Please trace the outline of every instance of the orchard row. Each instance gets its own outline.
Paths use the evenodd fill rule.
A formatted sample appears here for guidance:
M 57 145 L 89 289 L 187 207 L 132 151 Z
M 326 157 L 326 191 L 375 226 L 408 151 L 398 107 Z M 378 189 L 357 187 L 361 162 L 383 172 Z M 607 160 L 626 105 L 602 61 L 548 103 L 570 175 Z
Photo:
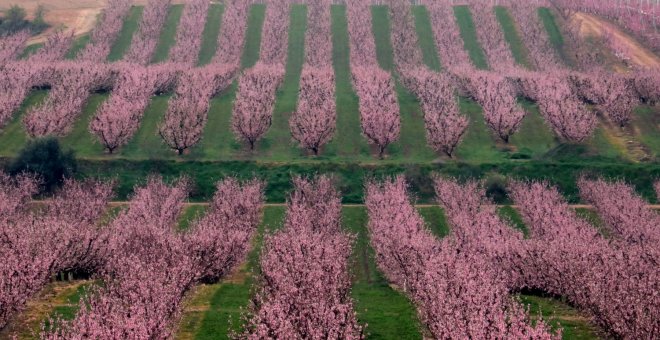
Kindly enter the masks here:
M 173 93 L 158 131 L 165 144 L 180 154 L 198 144 L 203 137 L 211 99 L 237 82 L 238 88 L 233 105 L 231 128 L 236 139 L 253 149 L 271 128 L 277 92 L 284 80 L 287 61 L 290 1 L 282 1 L 267 5 L 262 32 L 259 60 L 253 67 L 241 70 L 241 54 L 245 45 L 249 5 L 246 1 L 226 1 L 216 55 L 208 66 L 196 67 L 209 3 L 203 0 L 191 0 L 184 8 L 173 47 L 166 62 L 150 66 L 170 4 L 170 0 L 150 0 L 124 61 L 110 64 L 104 63 L 130 9 L 131 0 L 112 0 L 90 37 L 90 42 L 77 56 L 76 61 L 62 61 L 73 39 L 72 35 L 57 33 L 51 36 L 44 46 L 25 60 L 16 60 L 27 38 L 23 32 L 0 41 L 0 126 L 6 126 L 33 88 L 50 88 L 46 101 L 29 109 L 22 120 L 29 137 L 69 134 L 92 92 L 111 91 L 111 96 L 99 107 L 88 129 L 111 154 L 131 140 L 139 128 L 146 108 L 154 95 Z M 362 133 L 370 144 L 377 147 L 381 158 L 390 144 L 399 140 L 401 127 L 400 109 L 395 90 L 397 79 L 420 100 L 428 145 L 438 153 L 452 156 L 471 123 L 459 109 L 458 96 L 471 98 L 482 107 L 486 124 L 505 144 L 516 133 L 528 113 L 518 102 L 519 97 L 535 101 L 546 122 L 560 140 L 580 143 L 591 137 L 601 116 L 623 127 L 630 122 L 634 108 L 642 103 L 654 105 L 660 100 L 660 73 L 644 70 L 624 74 L 612 73 L 600 64 L 596 55 L 576 52 L 577 64 L 570 69 L 550 40 L 538 12 L 539 4 L 523 1 L 510 1 L 505 5 L 515 19 L 522 41 L 529 52 L 525 63 L 516 60 L 497 18 L 495 7 L 472 0 L 466 1 L 475 20 L 477 38 L 486 59 L 479 63 L 467 54 L 452 4 L 444 1 L 424 2 L 430 16 L 437 50 L 443 67 L 437 71 L 424 64 L 409 1 L 388 0 L 396 72 L 392 74 L 382 69 L 377 62 L 370 1 L 349 1 L 347 5 L 352 83 L 358 97 Z M 305 63 L 302 70 L 297 106 L 289 121 L 291 136 L 305 149 L 316 154 L 336 136 L 337 114 L 329 0 L 309 0 L 308 5 L 308 27 L 305 39 Z M 567 40 L 576 46 L 579 38 L 569 30 L 563 30 Z
M 660 331 L 660 298 L 654 293 L 660 283 L 660 270 L 656 263 L 660 252 L 660 217 L 625 183 L 582 178 L 578 183 L 584 200 L 593 204 L 605 225 L 600 231 L 574 213 L 556 189 L 543 182 L 512 182 L 508 190 L 528 229 L 524 233 L 499 216 L 480 183 L 435 177 L 436 199 L 445 212 L 452 232 L 441 240 L 432 234 L 414 206 L 403 177 L 366 184 L 369 238 L 375 251 L 377 265 L 389 281 L 415 304 L 421 321 L 435 338 L 559 338 L 543 320 L 531 324 L 527 309 L 510 295 L 523 290 L 535 290 L 562 297 L 588 315 L 599 328 L 617 338 L 656 338 Z M 127 208 L 107 214 L 113 183 L 69 181 L 55 197 L 36 206 L 31 201 L 39 183 L 33 178 L 0 176 L 0 330 L 56 275 L 64 273 L 86 274 L 103 283 L 88 290 L 73 321 L 53 320 L 41 330 L 42 339 L 121 338 L 167 338 L 176 329 L 185 296 L 198 284 L 218 282 L 246 259 L 261 221 L 264 183 L 255 180 L 242 183 L 230 178 L 217 184 L 217 192 L 205 215 L 196 218 L 185 231 L 175 227 L 190 189 L 186 178 L 169 185 L 155 177 L 137 189 Z M 265 236 L 252 304 L 245 314 L 242 338 L 362 338 L 366 327 L 358 322 L 351 295 L 351 272 L 349 262 L 355 237 L 341 228 L 341 199 L 329 176 L 313 178 L 293 178 L 294 188 L 288 200 L 283 229 Z M 655 186 L 660 197 L 660 182 Z

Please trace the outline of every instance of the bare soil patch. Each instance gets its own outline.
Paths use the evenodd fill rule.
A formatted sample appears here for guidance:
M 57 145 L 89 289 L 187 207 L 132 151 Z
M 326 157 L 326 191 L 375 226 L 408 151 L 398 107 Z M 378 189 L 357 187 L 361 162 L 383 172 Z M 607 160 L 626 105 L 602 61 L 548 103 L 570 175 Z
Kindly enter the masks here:
M 45 21 L 52 26 L 43 33 L 31 38 L 27 44 L 32 44 L 44 42 L 49 35 L 53 33 L 56 29 L 62 29 L 75 32 L 76 36 L 84 35 L 93 29 L 96 23 L 98 16 L 106 5 L 107 0 L 0 0 L 0 11 L 4 11 L 16 4 L 26 9 L 29 17 L 33 16 L 36 9 L 40 4 L 44 6 L 46 10 Z M 145 5 L 149 0 L 135 0 L 134 5 Z M 173 0 L 172 4 L 183 3 L 186 0 Z
M 631 62 L 639 66 L 650 67 L 660 67 L 660 58 L 652 52 L 644 47 L 633 38 L 611 23 L 601 18 L 585 13 L 575 13 L 571 18 L 572 22 L 578 25 L 581 36 L 585 37 L 589 36 L 602 37 L 604 32 L 608 31 L 612 33 L 612 38 L 616 40 L 621 45 L 626 47 L 630 53 L 629 57 Z

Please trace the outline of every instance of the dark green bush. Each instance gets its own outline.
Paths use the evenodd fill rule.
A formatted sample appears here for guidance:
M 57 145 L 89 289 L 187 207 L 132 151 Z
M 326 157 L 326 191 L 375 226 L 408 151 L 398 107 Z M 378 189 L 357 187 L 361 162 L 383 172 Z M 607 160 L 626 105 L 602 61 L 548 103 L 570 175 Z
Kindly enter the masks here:
M 10 165 L 8 170 L 9 174 L 13 176 L 23 173 L 28 173 L 37 175 L 42 182 L 44 193 L 51 193 L 63 183 L 64 179 L 72 177 L 76 171 L 77 167 L 77 163 L 73 151 L 63 151 L 58 140 L 54 138 L 45 138 L 32 141 L 23 149 L 15 160 Z

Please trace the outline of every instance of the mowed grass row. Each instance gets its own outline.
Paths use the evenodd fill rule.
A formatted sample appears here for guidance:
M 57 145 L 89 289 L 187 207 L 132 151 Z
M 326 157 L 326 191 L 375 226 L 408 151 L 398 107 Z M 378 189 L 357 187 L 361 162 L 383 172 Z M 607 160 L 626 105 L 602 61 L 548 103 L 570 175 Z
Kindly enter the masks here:
M 361 133 L 358 103 L 350 81 L 350 61 L 345 6 L 332 5 L 333 59 L 337 92 L 337 131 L 335 137 L 323 150 L 320 157 L 311 157 L 292 140 L 288 122 L 290 115 L 296 108 L 300 74 L 304 60 L 304 37 L 306 29 L 306 6 L 293 5 L 290 18 L 291 24 L 285 82 L 278 93 L 272 127 L 253 153 L 236 140 L 231 130 L 231 112 L 236 92 L 236 84 L 212 99 L 208 123 L 202 141 L 181 158 L 169 150 L 158 134 L 158 126 L 167 108 L 168 94 L 155 96 L 146 111 L 139 131 L 130 143 L 114 155 L 107 155 L 94 136 L 88 132 L 88 124 L 95 113 L 92 108 L 99 106 L 99 97 L 93 96 L 75 125 L 71 135 L 63 139 L 65 146 L 73 148 L 81 158 L 98 160 L 107 159 L 212 161 L 225 160 L 252 160 L 268 162 L 293 162 L 428 163 L 442 159 L 426 145 L 423 114 L 415 97 L 397 83 L 402 125 L 400 140 L 388 147 L 386 160 L 378 161 Z M 457 151 L 457 161 L 472 163 L 494 163 L 528 159 L 551 161 L 581 161 L 588 160 L 616 162 L 626 158 L 626 150 L 620 145 L 613 145 L 604 130 L 600 127 L 589 142 L 575 145 L 559 142 L 540 115 L 534 103 L 522 104 L 529 111 L 519 132 L 513 136 L 509 145 L 502 144 L 486 125 L 480 107 L 473 101 L 461 97 L 460 110 L 470 119 L 470 127 Z M 424 6 L 413 6 L 416 30 L 426 65 L 437 72 L 442 69 L 435 45 L 430 19 Z M 387 6 L 374 6 L 372 11 L 374 23 L 373 33 L 377 43 L 379 65 L 387 70 L 394 71 L 389 33 L 389 18 Z M 486 59 L 477 39 L 473 20 L 468 6 L 456 6 L 454 11 L 459 23 L 464 44 L 475 64 L 487 68 Z M 251 7 L 246 43 L 242 63 L 244 68 L 254 65 L 258 57 L 265 5 L 258 4 Z M 205 65 L 214 57 L 224 8 L 214 3 L 209 10 L 198 65 Z M 170 49 L 175 42 L 176 32 L 184 5 L 172 5 L 154 57 L 154 62 L 167 60 Z M 523 66 L 526 53 L 512 18 L 505 7 L 496 7 L 495 12 L 515 57 Z M 132 8 L 110 57 L 111 61 L 120 59 L 126 51 L 137 28 L 143 8 L 139 6 Z M 563 46 L 561 34 L 552 16 L 552 12 L 541 9 L 539 13 L 555 46 Z M 641 130 L 641 140 L 653 149 L 660 139 L 656 124 Z M 0 154 L 13 157 L 27 139 L 14 132 L 11 144 L 16 147 Z M 78 48 L 84 46 L 85 36 L 77 41 Z M 0 139 L 12 139 L 3 132 Z

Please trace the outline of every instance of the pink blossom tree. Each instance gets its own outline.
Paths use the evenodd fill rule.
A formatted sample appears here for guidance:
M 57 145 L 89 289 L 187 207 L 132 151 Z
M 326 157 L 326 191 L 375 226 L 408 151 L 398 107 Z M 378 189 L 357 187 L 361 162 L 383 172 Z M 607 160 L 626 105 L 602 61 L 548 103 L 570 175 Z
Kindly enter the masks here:
M 379 158 L 383 158 L 388 145 L 398 140 L 400 133 L 400 124 L 399 107 L 395 89 L 395 84 L 390 74 L 379 67 L 377 63 L 375 41 L 371 30 L 372 22 L 370 7 L 366 2 L 348 2 L 347 7 L 352 83 L 359 100 L 360 119 L 363 135 L 368 139 L 369 143 L 378 147 L 379 151 Z
M 443 64 L 450 69 L 457 67 L 473 67 L 472 62 L 464 47 L 463 40 L 461 36 L 459 27 L 454 14 L 452 4 L 445 1 L 424 0 L 424 4 L 429 12 L 432 25 L 433 34 L 437 51 Z
M 377 264 L 389 280 L 401 288 L 417 305 L 421 319 L 435 338 L 473 337 L 478 338 L 531 338 L 550 339 L 557 338 L 541 320 L 534 327 L 530 326 L 525 310 L 507 295 L 507 287 L 498 274 L 499 269 L 481 253 L 467 249 L 463 250 L 460 241 L 451 236 L 442 240 L 437 240 L 425 226 L 422 218 L 409 200 L 405 182 L 401 176 L 388 182 L 368 184 L 366 201 L 369 214 L 369 227 L 371 242 L 376 252 Z M 468 228 L 464 232 L 474 227 L 460 222 L 458 228 Z M 487 233 L 494 234 L 487 229 L 479 229 Z M 479 239 L 471 241 L 478 243 Z
M 660 101 L 660 72 L 657 70 L 651 69 L 649 70 L 641 70 L 633 73 L 632 80 L 637 97 L 644 103 L 651 105 L 657 105 Z
M 63 30 L 59 30 L 54 33 L 49 35 L 43 46 L 33 54 L 29 56 L 28 60 L 31 62 L 52 62 L 63 59 L 71 47 L 74 37 L 74 31 L 67 32 Z
M 491 69 L 499 71 L 504 71 L 515 67 L 515 61 L 509 45 L 506 40 L 502 29 L 495 14 L 495 7 L 490 4 L 479 1 L 471 1 L 469 8 L 473 16 L 478 39 L 480 44 L 483 49 L 488 60 L 488 64 Z
M 6 63 L 17 59 L 25 47 L 25 45 L 30 36 L 30 32 L 26 30 L 21 31 L 13 34 L 12 35 L 0 38 L 0 63 Z
M 328 2 L 321 0 L 312 0 L 308 6 L 308 21 L 305 44 L 306 60 L 302 71 L 297 109 L 291 116 L 289 123 L 292 136 L 304 148 L 311 151 L 318 156 L 319 149 L 333 138 L 336 125 L 336 115 L 335 82 L 334 71 L 332 67 L 332 41 L 330 15 L 330 9 Z
M 573 73 L 571 77 L 578 95 L 582 97 L 587 101 L 596 104 L 599 110 L 607 117 L 622 127 L 628 124 L 632 116 L 632 111 L 639 103 L 639 99 L 636 94 L 633 82 L 625 76 L 611 73 L 606 73 L 601 71 L 584 74 Z
M 486 122 L 493 132 L 497 134 L 502 141 L 508 143 L 510 138 L 519 128 L 527 113 L 518 105 L 514 88 L 509 79 L 490 72 L 470 70 L 468 74 L 462 74 L 459 76 L 467 79 L 470 96 L 476 100 L 483 109 L 483 114 Z
M 208 116 L 208 111 L 210 107 L 210 101 L 216 94 L 225 89 L 233 82 L 234 68 L 230 66 L 217 64 L 212 64 L 202 68 L 188 70 L 182 73 L 179 79 L 175 94 L 170 101 L 165 117 L 159 128 L 159 132 L 165 143 L 180 155 L 186 150 L 195 145 L 201 140 Z
M 540 290 L 566 298 L 569 302 L 588 313 L 599 327 L 613 336 L 639 338 L 644 338 L 656 333 L 660 327 L 660 322 L 654 317 L 658 312 L 658 297 L 648 295 L 648 291 L 654 289 L 660 277 L 660 272 L 657 267 L 657 252 L 641 246 L 603 238 L 588 222 L 577 217 L 555 188 L 551 188 L 545 183 L 513 183 L 510 193 L 530 231 L 529 259 L 527 273 L 527 287 Z
M 117 66 L 118 75 L 115 80 L 114 88 L 109 99 L 103 103 L 90 123 L 89 130 L 95 135 L 110 154 L 120 147 L 128 143 L 139 128 L 144 112 L 148 105 L 153 94 L 161 92 L 167 92 L 174 88 L 178 72 L 175 64 L 161 64 L 144 68 L 129 64 Z
M 341 232 L 340 225 L 341 200 L 328 177 L 321 176 L 313 180 L 294 178 L 295 189 L 288 203 L 284 230 L 267 236 L 260 260 L 261 277 L 257 295 L 253 300 L 252 313 L 249 317 L 244 337 L 251 339 L 258 339 L 266 337 L 287 338 L 327 338 L 360 339 L 364 337 L 362 327 L 358 324 L 350 294 L 349 259 L 354 238 Z
M 42 210 L 29 209 L 28 201 L 37 188 L 37 182 L 31 177 L 19 177 L 14 180 L 2 174 L 0 193 L 0 202 L 3 206 L 0 210 L 0 255 L 3 259 L 0 268 L 0 327 L 4 327 L 11 316 L 22 309 L 26 301 L 41 289 L 59 272 L 75 268 L 82 269 L 94 262 L 97 236 L 95 225 L 97 218 L 103 213 L 111 192 L 111 185 L 101 184 L 89 182 L 83 185 L 72 182 L 67 182 L 63 191 L 52 202 L 48 202 Z
M 194 265 L 196 274 L 196 281 L 207 282 L 216 282 L 245 260 L 251 245 L 254 235 L 261 220 L 264 200 L 265 183 L 254 180 L 242 184 L 233 178 L 228 178 L 218 184 L 209 212 L 202 218 L 194 222 L 189 232 L 185 235 L 184 240 L 187 245 L 188 253 Z
M 210 2 L 206 0 L 190 0 L 186 3 L 177 31 L 176 42 L 169 54 L 169 61 L 177 63 L 196 64 L 197 62 L 202 42 L 202 34 L 205 26 L 207 14 Z
M 58 330 L 47 330 L 42 336 L 48 338 L 62 338 L 79 337 L 84 335 L 122 337 L 128 336 L 161 337 L 170 335 L 180 312 L 185 294 L 199 281 L 216 280 L 223 276 L 244 259 L 260 218 L 263 195 L 263 182 L 251 181 L 242 185 L 232 178 L 220 183 L 208 213 L 183 234 L 176 233 L 172 227 L 182 209 L 188 186 L 187 181 L 183 180 L 170 187 L 157 178 L 151 178 L 145 188 L 138 188 L 129 208 L 110 225 L 111 238 L 110 243 L 112 252 L 108 256 L 108 262 L 102 275 L 105 285 L 92 293 L 74 320 Z
M 427 69 L 416 69 L 410 71 L 404 75 L 407 87 L 420 99 L 420 103 L 424 112 L 424 118 L 427 135 L 427 144 L 434 150 L 439 153 L 443 153 L 450 157 L 453 157 L 455 150 L 460 143 L 467 129 L 469 123 L 467 118 L 459 113 L 458 103 L 449 79 L 444 75 L 431 72 Z
M 555 75 L 536 73 L 523 73 L 519 80 L 521 84 L 523 95 L 537 102 L 542 115 L 556 134 L 560 137 L 571 142 L 581 142 L 590 137 L 596 127 L 597 121 L 596 115 L 588 109 L 585 106 L 577 97 L 569 80 L 567 75 L 563 74 Z
M 256 66 L 243 73 L 239 80 L 238 90 L 232 113 L 232 129 L 237 139 L 248 144 L 251 150 L 254 150 L 256 143 L 266 134 L 272 123 L 272 117 L 276 96 L 276 92 L 284 79 L 284 70 L 280 65 L 274 66 L 258 63 Z
M 660 216 L 654 211 L 646 207 L 647 203 L 640 197 L 636 195 L 632 187 L 622 182 L 609 183 L 601 179 L 593 181 L 581 178 L 578 182 L 582 198 L 594 205 L 599 215 L 607 225 L 610 232 L 630 243 L 657 247 L 660 243 L 660 231 L 657 227 L 660 223 Z
M 509 5 L 510 11 L 516 22 L 522 41 L 529 51 L 528 57 L 534 68 L 538 70 L 550 71 L 563 68 L 563 64 L 557 52 L 550 42 L 549 37 L 538 14 L 538 5 L 533 2 L 512 1 Z
M 147 64 L 151 61 L 159 40 L 161 32 L 166 20 L 171 0 L 149 0 L 143 11 L 142 17 L 137 31 L 134 35 L 129 49 L 124 58 L 125 61 L 133 63 L 143 64 Z
M 293 138 L 298 141 L 303 148 L 310 150 L 316 155 L 318 155 L 320 148 L 331 140 L 334 136 L 336 124 L 335 80 L 334 71 L 329 67 L 320 68 L 312 67 L 304 67 L 302 73 L 300 83 L 300 91 L 297 110 L 291 116 L 289 123 Z
M 353 84 L 359 99 L 360 118 L 361 122 L 362 132 L 367 138 L 370 143 L 377 146 L 379 151 L 379 158 L 383 159 L 387 146 L 399 139 L 401 126 L 398 101 L 396 95 L 394 82 L 390 74 L 375 66 L 369 66 L 367 67 L 353 67 L 352 72 Z
M 100 62 L 104 62 L 107 58 L 111 50 L 113 44 L 118 37 L 123 25 L 124 20 L 127 16 L 129 12 L 133 2 L 132 0 L 109 0 L 101 14 L 97 25 L 90 34 L 90 40 L 86 47 L 80 51 L 76 57 L 79 61 Z
M 36 137 L 48 135 L 62 136 L 67 134 L 82 111 L 84 105 L 93 91 L 104 88 L 109 88 L 113 77 L 111 70 L 107 65 L 88 62 L 72 62 L 58 65 L 56 75 L 56 79 L 52 81 L 53 87 L 44 103 L 28 111 L 23 120 L 27 133 L 32 137 Z
M 289 16 L 290 2 L 283 0 L 279 0 L 271 6 L 267 6 L 262 32 L 260 51 L 260 58 L 256 65 L 243 73 L 239 80 L 239 86 L 232 113 L 232 129 L 237 140 L 247 143 L 251 150 L 254 150 L 256 144 L 265 134 L 271 126 L 276 93 L 284 79 L 288 42 Z
M 222 20 L 221 31 L 218 37 L 218 47 L 213 62 L 223 64 L 240 65 L 240 61 L 245 44 L 245 40 L 247 29 L 248 14 L 250 6 L 249 2 L 238 0 L 229 0 L 225 2 L 225 7 Z
M 28 94 L 34 84 L 35 73 L 40 72 L 41 65 L 24 62 L 18 62 L 2 65 L 0 65 L 0 127 L 4 127 L 9 122 Z

